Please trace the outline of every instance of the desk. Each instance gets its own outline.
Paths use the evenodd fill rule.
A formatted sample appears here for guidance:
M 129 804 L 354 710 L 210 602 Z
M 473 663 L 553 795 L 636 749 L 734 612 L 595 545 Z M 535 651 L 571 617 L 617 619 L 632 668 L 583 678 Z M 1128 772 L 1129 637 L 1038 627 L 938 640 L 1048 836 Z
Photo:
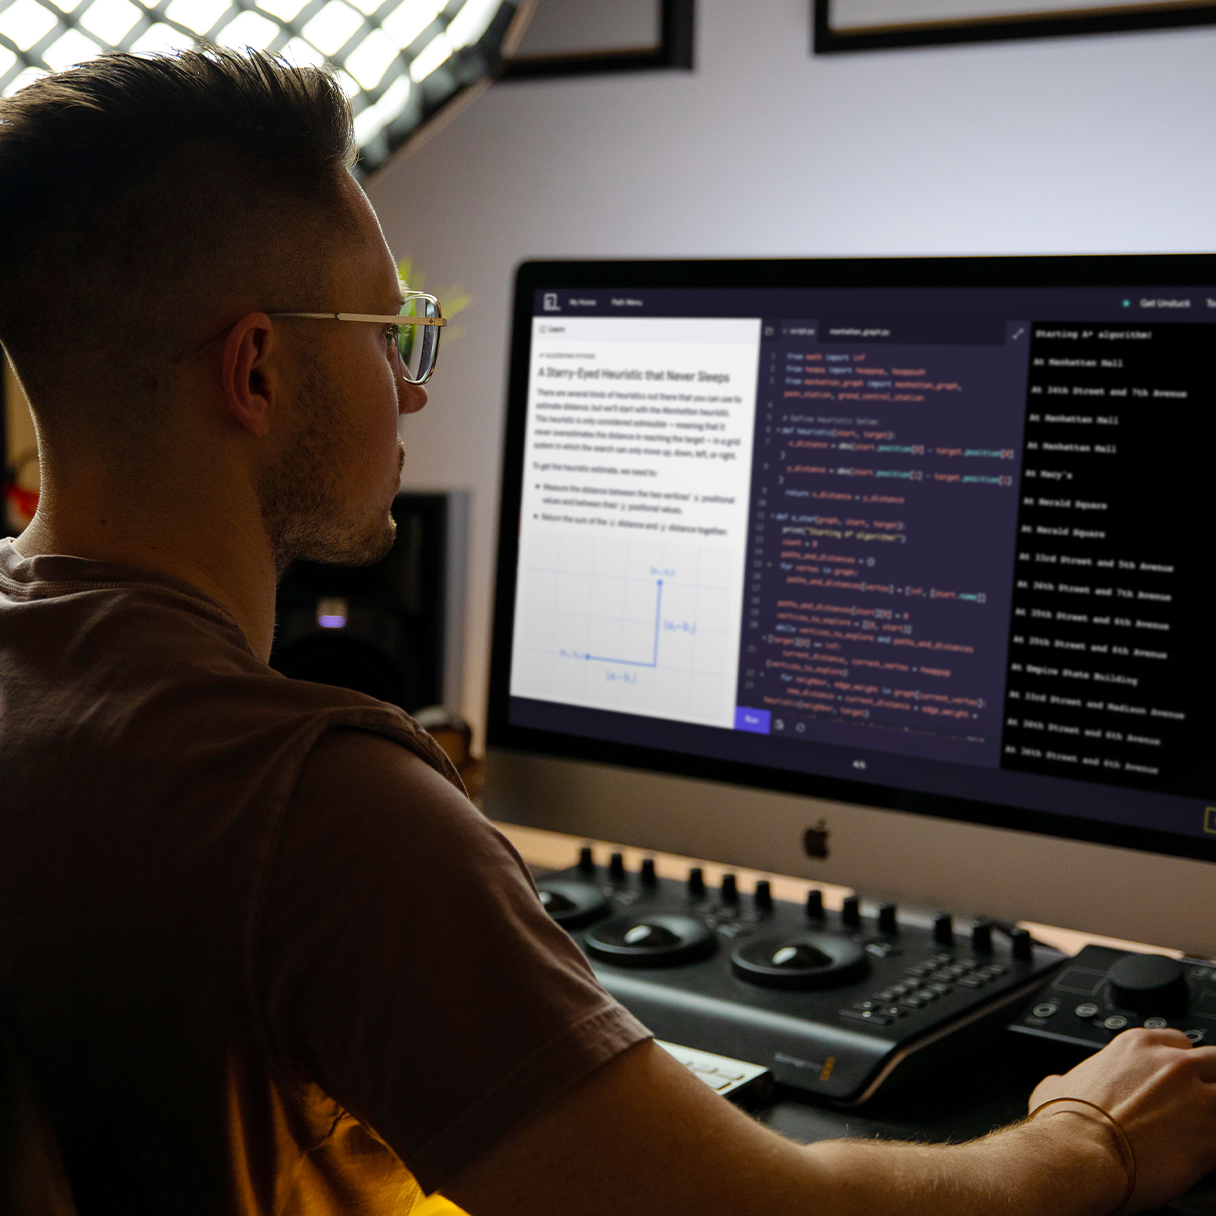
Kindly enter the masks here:
M 1024 1116 L 1032 1087 L 1047 1073 L 1065 1071 L 1081 1057 L 1064 1050 L 1009 1034 L 996 1052 L 967 1061 L 956 1070 L 878 1097 L 857 1110 L 837 1110 L 781 1090 L 774 1104 L 757 1113 L 761 1121 L 789 1139 L 804 1144 L 827 1139 L 849 1137 L 941 1142 L 974 1139 Z M 637 871 L 643 856 L 654 857 L 659 875 L 683 879 L 689 865 L 702 865 L 708 882 L 716 885 L 725 869 L 738 875 L 741 885 L 751 886 L 757 878 L 769 878 L 775 897 L 801 903 L 809 887 L 821 887 L 827 907 L 836 909 L 850 889 L 723 866 L 702 859 L 675 857 L 515 825 L 497 824 L 536 874 L 574 864 L 580 844 L 591 843 L 599 856 L 612 851 L 623 852 L 628 869 Z M 1088 942 L 1179 955 L 1180 952 L 1024 922 L 1038 938 L 1071 955 Z M 1164 1216 L 1216 1216 L 1216 1177 L 1214 1173 L 1183 1197 L 1160 1212 Z

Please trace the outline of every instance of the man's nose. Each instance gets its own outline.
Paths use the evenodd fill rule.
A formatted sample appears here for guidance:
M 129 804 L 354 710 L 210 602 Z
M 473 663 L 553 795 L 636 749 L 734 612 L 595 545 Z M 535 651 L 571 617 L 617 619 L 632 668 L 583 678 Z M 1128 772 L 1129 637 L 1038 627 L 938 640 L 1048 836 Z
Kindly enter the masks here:
M 420 385 L 409 384 L 403 382 L 400 387 L 399 394 L 399 414 L 404 415 L 420 411 L 427 403 L 428 398 L 426 390 Z

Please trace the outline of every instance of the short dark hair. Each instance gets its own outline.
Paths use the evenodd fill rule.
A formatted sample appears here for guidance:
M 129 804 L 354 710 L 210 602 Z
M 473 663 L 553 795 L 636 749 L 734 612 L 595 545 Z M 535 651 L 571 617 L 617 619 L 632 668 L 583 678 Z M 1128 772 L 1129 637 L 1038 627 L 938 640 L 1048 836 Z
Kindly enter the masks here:
M 309 308 L 325 287 L 317 278 L 330 237 L 351 224 L 339 184 L 353 161 L 352 112 L 338 84 L 325 70 L 293 66 L 267 53 L 201 48 L 163 57 L 112 53 L 34 83 L 0 103 L 0 336 L 42 421 L 73 423 L 74 398 L 87 393 L 89 411 L 110 399 L 122 405 L 104 424 L 121 430 L 154 426 L 157 400 L 165 391 L 167 349 L 223 292 L 248 288 L 267 297 L 258 307 Z

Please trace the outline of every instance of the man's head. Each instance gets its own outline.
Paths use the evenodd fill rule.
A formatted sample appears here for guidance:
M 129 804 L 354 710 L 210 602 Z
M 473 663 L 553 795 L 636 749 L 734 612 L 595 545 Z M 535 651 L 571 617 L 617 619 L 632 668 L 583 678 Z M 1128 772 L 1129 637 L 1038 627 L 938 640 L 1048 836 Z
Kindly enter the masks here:
M 400 467 L 395 416 L 426 401 L 393 382 L 382 335 L 375 327 L 267 318 L 276 311 L 395 312 L 399 286 L 372 209 L 349 173 L 353 150 L 350 110 L 335 80 L 318 69 L 289 67 L 266 55 L 206 50 L 167 57 L 107 56 L 41 81 L 0 103 L 0 334 L 31 401 L 45 460 L 64 466 L 99 458 L 136 480 L 154 473 L 153 462 L 204 434 L 248 452 L 248 470 L 279 565 L 299 556 L 344 560 L 372 560 L 392 541 L 387 509 Z

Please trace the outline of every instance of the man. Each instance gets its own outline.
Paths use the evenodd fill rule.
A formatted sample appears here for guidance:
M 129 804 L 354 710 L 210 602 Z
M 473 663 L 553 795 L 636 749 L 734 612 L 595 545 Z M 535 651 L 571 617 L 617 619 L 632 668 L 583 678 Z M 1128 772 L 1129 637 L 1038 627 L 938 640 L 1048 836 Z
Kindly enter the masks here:
M 387 550 L 401 459 L 397 421 L 426 403 L 404 370 L 395 340 L 401 288 L 374 214 L 350 173 L 350 119 L 339 89 L 320 71 L 288 69 L 265 56 L 194 52 L 157 60 L 115 55 L 37 83 L 0 105 L 0 334 L 34 409 L 42 459 L 42 496 L 34 523 L 0 550 L 0 894 L 0 986 L 52 1121 L 79 1209 L 169 1213 L 390 1213 L 439 1188 L 474 1216 L 777 1212 L 1098 1214 L 1152 1208 L 1216 1166 L 1216 1048 L 1192 1048 L 1177 1031 L 1131 1031 L 1071 1073 L 1042 1082 L 1031 1104 L 1066 1097 L 1030 1121 L 970 1145 L 946 1148 L 838 1142 L 799 1148 L 754 1123 L 686 1073 L 596 983 L 575 947 L 546 917 L 518 857 L 469 804 L 442 755 L 403 713 L 355 693 L 285 680 L 269 669 L 276 579 L 291 560 L 373 561 Z

